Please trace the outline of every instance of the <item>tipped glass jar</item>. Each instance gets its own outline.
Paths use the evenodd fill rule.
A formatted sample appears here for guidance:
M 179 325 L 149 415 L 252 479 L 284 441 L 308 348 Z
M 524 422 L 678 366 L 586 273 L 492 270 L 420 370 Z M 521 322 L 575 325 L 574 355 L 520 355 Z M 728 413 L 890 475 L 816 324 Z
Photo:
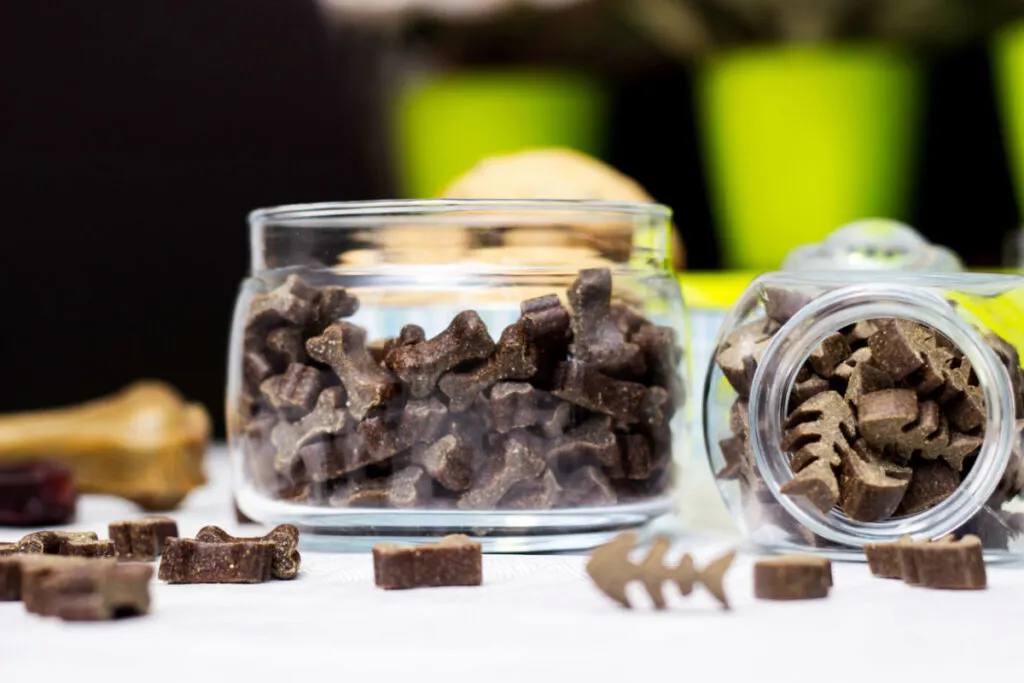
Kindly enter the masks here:
M 704 431 L 709 457 L 726 504 L 754 543 L 769 550 L 813 550 L 841 558 L 861 558 L 866 543 L 895 541 L 904 536 L 935 539 L 951 533 L 979 535 L 989 557 L 1015 557 L 1021 555 L 1021 492 L 1024 487 L 1019 419 L 1024 417 L 1024 384 L 1018 351 L 1024 340 L 1024 277 L 971 274 L 812 272 L 763 274 L 743 293 L 723 325 L 704 389 Z
M 639 528 L 671 511 L 676 477 L 674 457 L 683 443 L 682 300 L 666 264 L 670 211 L 658 205 L 548 201 L 431 201 L 288 205 L 251 214 L 252 274 L 242 285 L 233 325 L 227 406 L 237 505 L 245 515 L 264 524 L 293 523 L 302 529 L 308 544 L 321 547 L 367 545 L 386 539 L 412 541 L 456 532 L 476 537 L 492 552 L 590 548 L 626 528 Z

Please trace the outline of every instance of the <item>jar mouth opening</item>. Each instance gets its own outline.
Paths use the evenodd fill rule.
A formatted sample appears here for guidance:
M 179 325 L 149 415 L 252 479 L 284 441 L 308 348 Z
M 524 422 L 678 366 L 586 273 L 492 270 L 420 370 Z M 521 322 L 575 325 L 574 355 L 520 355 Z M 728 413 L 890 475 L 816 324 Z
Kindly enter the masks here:
M 306 228 L 327 227 L 341 227 L 350 222 L 357 226 L 365 218 L 450 214 L 524 212 L 571 212 L 605 217 L 613 215 L 667 219 L 673 214 L 669 207 L 656 203 L 559 199 L 406 199 L 330 202 L 282 205 L 257 209 L 248 215 L 249 225 L 257 225 L 270 221 Z
M 842 545 L 857 547 L 866 543 L 893 541 L 904 535 L 938 537 L 958 529 L 983 506 L 993 490 L 1008 461 L 1014 417 L 1012 403 L 1002 388 L 1009 385 L 1009 378 L 997 357 L 968 323 L 963 320 L 937 295 L 912 289 L 892 289 L 891 282 L 868 284 L 837 289 L 810 302 L 779 329 L 766 349 L 753 378 L 750 403 L 750 434 L 757 466 L 774 498 L 796 521 L 819 536 Z M 782 426 L 787 416 L 786 406 L 799 369 L 814 348 L 831 333 L 854 322 L 886 317 L 906 320 L 928 326 L 951 341 L 971 363 L 984 395 L 986 423 L 981 449 L 973 469 L 950 496 L 926 510 L 876 522 L 855 522 L 836 508 L 824 514 L 805 501 L 782 494 L 778 489 L 793 476 L 787 453 L 781 449 Z

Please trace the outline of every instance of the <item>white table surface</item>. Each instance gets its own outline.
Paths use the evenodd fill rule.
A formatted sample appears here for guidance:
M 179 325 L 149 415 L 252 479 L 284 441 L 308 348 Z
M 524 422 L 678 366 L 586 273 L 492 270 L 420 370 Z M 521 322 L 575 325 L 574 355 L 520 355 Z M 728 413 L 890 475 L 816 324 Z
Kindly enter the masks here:
M 1024 568 L 989 567 L 989 590 L 969 592 L 930 591 L 871 577 L 863 564 L 835 565 L 835 589 L 827 600 L 792 603 L 757 602 L 752 596 L 751 557 L 738 558 L 726 581 L 734 609 L 723 613 L 704 592 L 673 600 L 670 611 L 623 610 L 599 593 L 583 572 L 584 556 L 484 556 L 484 587 L 385 592 L 374 587 L 370 554 L 325 554 L 305 552 L 298 580 L 257 585 L 153 585 L 153 610 L 149 616 L 109 623 L 74 624 L 27 614 L 20 603 L 0 603 L 0 682 L 112 679 L 158 681 L 381 681 L 521 681 L 772 680 L 825 682 L 879 680 L 993 680 L 992 674 L 1020 672 L 1018 651 L 1024 635 Z M 222 450 L 209 457 L 210 485 L 194 493 L 174 516 L 183 535 L 192 535 L 204 524 L 217 523 L 231 531 L 255 534 L 257 527 L 236 525 L 229 500 L 228 473 Z M 108 522 L 140 514 L 129 503 L 92 495 L 81 500 L 75 529 L 98 531 L 103 537 Z M 0 528 L 0 541 L 20 538 L 27 530 Z M 719 549 L 704 546 L 694 549 L 700 565 Z

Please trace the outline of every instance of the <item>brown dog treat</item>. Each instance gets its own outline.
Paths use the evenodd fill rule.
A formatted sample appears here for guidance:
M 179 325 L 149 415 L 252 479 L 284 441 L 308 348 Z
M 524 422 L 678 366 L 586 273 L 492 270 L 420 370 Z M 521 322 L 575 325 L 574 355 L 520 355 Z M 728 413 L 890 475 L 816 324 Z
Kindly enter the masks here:
M 343 407 L 343 392 L 340 387 L 332 387 L 321 392 L 314 409 L 296 423 L 281 421 L 272 430 L 270 440 L 276 449 L 275 468 L 281 475 L 290 475 L 295 465 L 299 450 L 308 443 L 326 436 L 340 433 L 344 428 L 348 420 L 348 414 Z
M 458 492 L 468 490 L 472 480 L 472 463 L 474 452 L 470 446 L 461 442 L 455 435 L 449 434 L 431 444 L 421 444 L 414 448 L 413 462 L 423 467 L 433 480 L 448 490 Z
M 735 558 L 735 552 L 730 552 L 712 561 L 702 570 L 695 568 L 693 556 L 685 554 L 675 566 L 665 566 L 665 556 L 672 544 L 667 538 L 660 536 L 654 539 L 651 549 L 643 561 L 636 565 L 629 558 L 630 553 L 637 545 L 636 533 L 623 533 L 610 542 L 594 550 L 586 566 L 587 573 L 602 592 L 625 608 L 631 608 L 627 593 L 627 586 L 634 581 L 640 581 L 656 609 L 664 609 L 668 606 L 663 591 L 664 582 L 674 582 L 683 596 L 690 595 L 697 584 L 703 584 L 725 609 L 729 609 L 729 602 L 724 590 L 724 576 Z
M 482 552 L 480 544 L 463 535 L 449 535 L 435 543 L 416 546 L 403 546 L 392 543 L 382 543 L 373 547 L 373 556 L 375 583 L 377 587 L 387 590 L 453 586 L 477 586 L 482 584 Z
M 52 616 L 69 621 L 103 621 L 119 618 L 147 615 L 150 607 L 149 583 L 153 575 L 153 567 L 140 565 L 125 565 L 89 562 L 57 568 L 40 579 L 39 592 L 42 599 L 36 602 L 26 601 L 26 610 L 45 616 Z
M 255 396 L 258 392 L 262 382 L 274 374 L 274 367 L 268 359 L 265 354 L 255 350 L 248 350 L 243 353 L 242 361 L 243 365 L 244 390 L 250 395 Z
M 270 542 L 274 544 L 272 567 L 273 578 L 281 580 L 294 579 L 298 572 L 301 562 L 301 555 L 297 549 L 299 536 L 299 531 L 295 526 L 288 524 L 276 526 L 270 533 L 262 537 L 252 538 L 235 538 L 218 526 L 205 526 L 197 534 L 195 540 L 200 542 L 215 543 L 231 543 Z
M 918 398 L 914 391 L 906 389 L 889 389 L 861 395 L 857 403 L 859 432 L 869 445 L 878 448 L 895 446 L 905 427 L 918 419 Z
M 819 599 L 827 597 L 832 584 L 831 564 L 829 560 L 823 558 L 803 556 L 782 556 L 758 560 L 754 566 L 754 593 L 756 598 L 766 600 L 798 600 Z
M 571 317 L 568 310 L 561 303 L 557 295 L 553 294 L 526 300 L 521 303 L 522 319 L 529 324 L 530 334 L 537 352 L 537 363 L 538 369 L 533 382 L 543 384 L 546 389 L 556 365 L 567 357 L 570 335 Z
M 318 289 L 313 302 L 313 318 L 306 331 L 314 335 L 319 334 L 328 326 L 337 322 L 341 319 L 354 315 L 359 310 L 359 299 L 348 293 L 346 289 L 341 287 L 323 287 Z
M 1024 417 L 1024 369 L 1022 369 L 1019 354 L 1015 346 L 993 333 L 989 333 L 984 336 L 986 342 L 994 351 L 1006 368 L 1010 377 L 1015 401 L 1015 415 Z
M 606 416 L 593 416 L 560 437 L 546 444 L 536 443 L 534 451 L 546 450 L 545 457 L 549 465 L 559 471 L 570 471 L 584 465 L 597 463 L 607 467 L 613 467 L 620 462 L 620 449 L 611 427 L 611 419 Z M 645 475 L 632 477 L 643 479 Z
M 531 448 L 524 439 L 517 435 L 511 435 L 505 439 L 501 450 L 493 454 L 486 462 L 474 478 L 472 486 L 458 501 L 458 508 L 467 510 L 494 509 L 509 490 L 522 481 L 536 479 L 542 475 L 547 466 L 541 455 Z
M 748 418 L 749 405 L 747 400 L 738 397 L 733 403 L 730 408 L 729 420 L 730 430 L 733 434 L 745 436 L 749 433 L 749 416 Z
M 29 613 L 44 614 L 47 594 L 43 588 L 44 582 L 48 577 L 60 571 L 65 571 L 69 568 L 81 566 L 90 567 L 114 567 L 118 563 L 112 558 L 84 558 L 34 554 L 8 559 L 13 562 L 11 569 L 21 575 L 15 580 L 20 582 L 20 598 Z
M 811 297 L 798 291 L 777 287 L 765 287 L 762 297 L 767 316 L 782 325 L 811 301 Z
M 577 278 L 569 288 L 568 297 L 572 310 L 573 341 L 571 346 L 573 355 L 578 361 L 585 363 L 600 371 L 616 376 L 640 377 L 645 371 L 644 355 L 638 345 L 627 341 L 626 336 L 618 327 L 611 310 L 612 276 L 609 268 L 594 268 L 580 271 Z
M 733 480 L 739 478 L 745 459 L 745 437 L 737 435 L 735 435 L 719 441 L 719 446 L 725 462 L 724 466 L 715 475 L 716 479 L 729 480 Z
M 855 350 L 834 369 L 833 377 L 846 382 L 850 380 L 854 370 L 859 366 L 864 365 L 872 365 L 871 360 L 871 352 L 869 348 L 865 347 Z
M 261 394 L 269 405 L 278 411 L 288 419 L 297 419 L 312 409 L 322 389 L 322 380 L 320 371 L 313 367 L 292 362 L 283 375 L 275 375 L 263 381 L 260 385 Z
M 391 349 L 385 360 L 386 364 L 404 382 L 409 384 L 412 397 L 423 398 L 431 393 L 442 375 L 465 361 L 486 359 L 494 351 L 495 345 L 488 332 L 486 326 L 475 311 L 469 310 L 458 314 L 444 331 L 431 339 L 421 342 Z
M 14 555 L 19 553 L 18 544 L 17 542 L 0 542 L 0 558 Z
M 94 558 L 115 558 L 117 555 L 114 542 L 110 540 L 72 540 L 62 543 L 60 555 L 71 557 Z
M 366 330 L 347 322 L 339 322 L 328 326 L 321 335 L 307 340 L 306 349 L 311 358 L 330 367 L 340 379 L 347 395 L 347 409 L 357 420 L 361 420 L 370 409 L 382 405 L 396 390 L 397 382 L 394 376 L 375 362 L 366 347 Z
M 875 321 L 864 320 L 866 321 L 859 321 L 844 332 L 847 342 L 852 349 L 858 350 L 866 348 L 869 338 L 877 332 L 878 328 Z
M 307 326 L 312 319 L 314 309 L 313 302 L 317 292 L 297 275 L 290 275 L 283 284 L 268 293 L 254 297 L 250 304 L 246 329 L 251 331 L 266 330 L 288 322 L 300 328 Z
M 918 406 L 918 414 L 915 422 L 904 427 L 896 439 L 896 454 L 905 461 L 916 455 L 919 455 L 927 459 L 935 459 L 948 442 L 948 426 L 938 404 L 933 401 L 923 401 Z
M 779 492 L 791 496 L 803 496 L 820 511 L 827 514 L 840 500 L 840 490 L 838 481 L 830 463 L 825 459 L 816 459 L 801 470 L 790 480 L 780 487 Z
M 951 543 L 954 539 L 951 534 L 933 541 L 914 541 L 905 537 L 896 543 L 895 546 L 900 565 L 900 578 L 909 585 L 920 585 L 921 581 L 917 549 L 925 545 Z
M 871 350 L 873 363 L 888 374 L 895 381 L 902 380 L 923 366 L 924 362 L 920 350 L 928 334 L 922 326 L 904 320 L 889 319 L 875 322 L 879 330 L 867 340 Z
M 575 359 L 558 364 L 552 393 L 556 396 L 588 410 L 609 415 L 621 423 L 630 424 L 640 420 L 646 390 L 643 385 L 633 382 L 612 379 L 593 368 Z
M 791 400 L 791 404 L 794 408 L 811 398 L 830 389 L 830 385 L 829 381 L 814 374 L 804 380 L 796 382 L 793 387 Z
M 272 579 L 275 545 L 272 541 L 202 542 L 194 539 L 168 538 L 159 569 L 159 579 L 171 584 L 217 583 L 261 583 Z
M 268 332 L 264 341 L 267 356 L 275 362 L 279 367 L 287 367 L 293 364 L 304 364 L 307 358 L 302 331 L 294 327 L 287 326 L 274 329 Z
M 525 428 L 535 425 L 540 418 L 539 393 L 531 384 L 523 382 L 501 382 L 493 386 L 490 393 L 489 409 L 493 426 L 497 432 L 504 434 L 518 428 Z
M 900 478 L 889 476 L 877 459 L 862 458 L 859 453 L 844 458 L 842 474 L 839 485 L 841 492 L 840 501 L 844 514 L 851 519 L 862 522 L 876 522 L 890 518 L 900 504 L 910 483 L 908 478 Z
M 545 510 L 557 507 L 563 494 L 563 489 L 554 474 L 550 470 L 546 470 L 538 479 L 524 481 L 514 485 L 499 503 L 499 509 Z
M 118 558 L 123 561 L 145 562 L 152 561 L 163 552 L 164 545 L 167 538 L 179 536 L 177 524 L 173 519 L 165 517 L 146 517 L 141 519 L 111 523 L 108 532 L 114 544 Z
M 60 555 L 65 544 L 71 541 L 97 541 L 99 536 L 94 532 L 41 531 L 27 535 L 18 542 L 18 553 L 30 554 Z
M 890 377 L 883 371 L 871 365 L 860 364 L 851 371 L 844 397 L 848 402 L 859 407 L 859 402 L 862 396 L 893 389 L 894 383 Z
M 337 491 L 330 497 L 329 504 L 335 507 L 370 508 L 387 508 L 410 509 L 429 506 L 433 498 L 431 477 L 421 468 L 416 466 L 408 466 L 389 476 L 352 481 Z
M 840 333 L 834 333 L 824 339 L 810 354 L 808 361 L 816 374 L 823 378 L 827 379 L 832 377 L 837 366 L 850 356 L 851 350 L 845 338 Z
M 402 327 L 397 338 L 385 340 L 382 350 L 382 355 L 384 359 L 391 350 L 395 348 L 417 344 L 426 340 L 426 336 L 425 332 L 421 326 L 413 324 L 407 324 Z
M 931 508 L 944 500 L 954 492 L 960 483 L 960 476 L 948 464 L 940 460 L 931 462 L 927 461 L 916 464 L 911 480 L 903 499 L 895 514 L 899 516 L 911 515 Z
M 492 354 L 488 356 L 484 362 L 474 369 L 464 373 L 456 373 L 450 372 L 441 377 L 438 383 L 439 388 L 449 399 L 449 410 L 453 412 L 463 412 L 469 408 L 480 393 L 501 380 L 524 380 L 533 376 L 538 370 L 537 361 L 538 355 L 536 346 L 531 339 L 528 330 L 529 323 L 521 320 L 504 329 Z
M 616 503 L 617 497 L 614 489 L 608 478 L 597 466 L 586 466 L 576 470 L 565 479 L 564 483 L 563 504 L 568 507 L 583 507 L 612 505 Z
M 726 378 L 738 394 L 742 397 L 749 395 L 754 374 L 760 360 L 772 337 L 772 333 L 768 331 L 767 320 L 759 319 L 745 324 L 731 332 L 716 353 L 715 360 Z
M 880 467 L 886 476 L 897 479 L 908 481 L 912 478 L 913 468 L 904 465 L 901 461 L 896 461 L 892 460 L 881 452 L 871 447 L 862 439 L 858 439 L 853 445 L 854 452 L 863 460 L 867 462 Z
M 819 394 L 804 402 L 790 414 L 785 423 L 786 433 L 781 446 L 783 450 L 794 453 L 790 463 L 794 471 L 799 471 L 815 460 L 822 459 L 834 467 L 840 466 L 842 456 L 851 452 L 849 441 L 856 435 L 856 420 L 848 403 L 835 390 Z
M 920 544 L 914 547 L 918 585 L 928 588 L 939 589 L 983 589 L 987 587 L 987 579 L 980 538 L 974 536 L 966 536 L 959 540 L 940 544 Z
M 981 389 L 975 386 L 967 386 L 964 392 L 947 406 L 946 414 L 952 427 L 960 432 L 970 432 L 984 427 L 986 416 L 986 411 L 984 399 Z
M 864 549 L 869 568 L 873 575 L 881 578 L 902 579 L 901 559 L 899 549 L 899 544 L 911 543 L 911 539 L 908 535 L 896 542 L 870 543 L 864 545 Z
M 648 371 L 649 384 L 666 389 L 670 398 L 670 404 L 675 407 L 682 406 L 686 399 L 686 391 L 678 370 L 679 365 L 682 360 L 682 353 L 675 330 L 670 327 L 654 325 L 645 322 L 629 338 L 631 342 L 637 344 L 643 353 Z

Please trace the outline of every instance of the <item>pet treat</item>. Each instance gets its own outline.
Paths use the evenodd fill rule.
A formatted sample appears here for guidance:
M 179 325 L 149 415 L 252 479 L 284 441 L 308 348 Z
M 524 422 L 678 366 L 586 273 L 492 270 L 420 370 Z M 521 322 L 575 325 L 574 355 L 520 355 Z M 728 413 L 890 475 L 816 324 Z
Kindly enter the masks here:
M 758 599 L 783 601 L 827 598 L 832 584 L 831 563 L 828 559 L 806 556 L 781 556 L 758 560 L 754 566 L 754 594 Z
M 255 541 L 268 541 L 274 544 L 272 567 L 272 574 L 275 579 L 284 580 L 294 579 L 298 572 L 301 561 L 301 555 L 297 549 L 299 534 L 298 529 L 292 525 L 287 524 L 278 526 L 265 536 L 256 538 L 236 538 L 217 526 L 204 526 L 196 535 L 196 541 L 205 542 L 236 543 L 247 543 Z
M 61 555 L 66 554 L 63 547 L 69 542 L 75 541 L 82 542 L 94 542 L 98 540 L 98 535 L 94 532 L 41 531 L 30 534 L 22 538 L 18 543 L 18 553 L 30 554 Z
M 98 562 L 85 562 L 56 567 L 38 579 L 38 587 L 34 590 L 39 599 L 25 599 L 26 610 L 43 616 L 52 616 L 68 621 L 103 621 L 112 619 L 145 615 L 149 612 L 150 604 L 149 583 L 153 575 L 153 568 L 149 566 Z
M 220 583 L 261 583 L 270 580 L 273 576 L 275 550 L 278 546 L 270 540 L 252 540 L 228 542 L 204 542 L 193 539 L 169 538 L 166 543 L 159 567 L 159 579 L 171 584 Z
M 451 586 L 477 586 L 482 584 L 482 553 L 480 544 L 463 535 L 450 535 L 436 543 L 414 546 L 403 546 L 392 543 L 382 543 L 373 547 L 375 586 L 388 590 Z
M 526 299 L 520 306 L 520 317 L 505 327 L 495 343 L 479 315 L 470 309 L 456 314 L 444 331 L 430 338 L 418 324 L 405 324 L 397 336 L 368 342 L 364 329 L 342 319 L 355 305 L 354 300 L 340 307 L 341 314 L 319 318 L 316 312 L 325 290 L 295 278 L 254 302 L 244 339 L 242 395 L 232 417 L 247 479 L 266 496 L 318 506 L 486 510 L 499 509 L 544 509 L 638 501 L 664 494 L 673 476 L 671 419 L 686 399 L 677 370 L 682 357 L 674 331 L 645 319 L 633 304 L 612 298 L 610 269 L 583 270 L 567 291 L 571 312 L 555 293 Z M 352 296 L 335 293 L 346 303 Z
M 957 540 L 939 544 L 916 544 L 911 551 L 914 556 L 917 583 L 923 587 L 937 589 L 984 589 L 987 585 L 986 571 L 983 559 L 982 544 L 978 537 L 969 535 Z
M 116 522 L 109 525 L 108 533 L 114 544 L 118 558 L 123 561 L 148 562 L 155 560 L 162 553 L 167 538 L 179 536 L 177 524 L 173 519 L 162 517 L 147 517 L 135 520 Z
M 665 556 L 672 542 L 661 536 L 654 540 L 650 551 L 641 563 L 635 564 L 629 560 L 629 554 L 637 546 L 637 538 L 635 533 L 626 533 L 618 536 L 610 542 L 594 550 L 586 566 L 587 573 L 602 592 L 625 608 L 632 608 L 625 589 L 631 581 L 640 581 L 656 609 L 665 609 L 667 604 L 663 591 L 664 582 L 675 582 L 683 596 L 690 596 L 696 584 L 703 584 L 725 609 L 730 608 L 724 589 L 724 576 L 734 559 L 736 553 L 730 552 L 714 560 L 702 570 L 696 568 L 692 556 L 684 555 L 676 566 L 665 566 Z
M 112 540 L 100 540 L 72 539 L 62 543 L 60 551 L 60 555 L 71 557 L 92 558 L 117 558 L 116 546 Z
M 0 526 L 37 526 L 67 524 L 75 518 L 77 495 L 70 470 L 57 462 L 41 460 L 0 467 Z

